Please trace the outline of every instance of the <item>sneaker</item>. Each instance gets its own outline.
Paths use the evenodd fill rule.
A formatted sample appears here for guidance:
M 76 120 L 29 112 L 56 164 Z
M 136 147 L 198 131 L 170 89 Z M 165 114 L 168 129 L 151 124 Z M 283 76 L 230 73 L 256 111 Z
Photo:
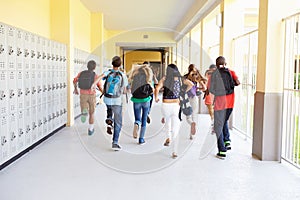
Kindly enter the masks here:
M 226 152 L 221 151 L 219 152 L 218 152 L 216 156 L 219 158 L 224 159 L 226 158 Z
M 192 134 L 190 134 L 190 140 L 193 140 L 194 138 Z
M 169 146 L 170 142 L 170 139 L 168 137 L 165 141 L 164 146 Z
M 112 135 L 112 127 L 113 129 L 112 125 L 108 125 L 107 128 L 107 133 L 110 135 Z
M 225 146 L 227 150 L 231 150 L 231 145 L 230 141 L 223 142 L 225 143 Z
M 88 129 L 88 135 L 90 136 L 94 134 L 94 129 L 91 129 L 93 130 Z
M 112 144 L 112 149 L 116 151 L 122 150 L 121 149 L 121 147 L 117 144 Z
M 196 124 L 197 123 L 193 122 L 191 124 L 191 135 L 195 135 L 196 131 Z
M 179 156 L 174 152 L 172 154 L 172 158 L 175 159 Z
M 145 144 L 145 142 L 144 138 L 139 138 L 139 143 L 140 145 Z
M 133 138 L 136 139 L 138 135 L 139 125 L 138 124 L 134 124 L 133 134 Z
M 111 125 L 112 127 L 113 121 L 110 119 L 106 119 L 105 121 L 107 125 Z
M 150 115 L 148 115 L 147 118 L 147 123 L 149 124 L 151 121 Z
M 86 122 L 86 119 L 88 114 L 88 110 L 85 108 L 84 108 L 81 114 L 81 122 L 84 123 Z

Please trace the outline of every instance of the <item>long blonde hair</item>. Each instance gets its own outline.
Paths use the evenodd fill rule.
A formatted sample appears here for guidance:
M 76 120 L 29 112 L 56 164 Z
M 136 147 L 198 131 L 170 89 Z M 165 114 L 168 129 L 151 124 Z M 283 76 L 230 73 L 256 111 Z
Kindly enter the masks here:
M 146 83 L 152 85 L 153 75 L 152 69 L 147 65 L 145 64 L 146 65 L 141 65 L 134 67 L 129 75 L 129 81 L 132 82 L 134 76 L 135 76 L 142 72 L 139 70 L 141 70 L 145 73 L 146 77 Z

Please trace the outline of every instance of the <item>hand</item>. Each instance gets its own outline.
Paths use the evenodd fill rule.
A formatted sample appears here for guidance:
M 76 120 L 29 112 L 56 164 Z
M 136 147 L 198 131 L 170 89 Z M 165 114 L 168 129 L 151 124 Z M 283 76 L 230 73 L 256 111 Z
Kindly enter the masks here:
M 75 88 L 73 93 L 77 95 L 79 94 L 78 90 L 79 89 Z
M 158 97 L 157 99 L 156 97 L 155 102 L 158 103 L 160 99 Z
M 91 87 L 91 90 L 96 90 L 96 84 L 93 83 Z

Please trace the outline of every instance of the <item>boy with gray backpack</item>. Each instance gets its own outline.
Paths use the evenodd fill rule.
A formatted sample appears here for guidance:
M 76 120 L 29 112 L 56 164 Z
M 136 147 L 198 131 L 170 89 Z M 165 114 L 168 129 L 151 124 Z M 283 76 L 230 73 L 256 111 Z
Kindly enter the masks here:
M 112 60 L 113 69 L 106 71 L 98 78 L 97 78 L 92 87 L 96 87 L 95 86 L 97 82 L 104 78 L 105 79 L 103 94 L 104 92 L 104 98 L 103 100 L 107 107 L 108 112 L 107 113 L 107 117 L 106 121 L 107 125 L 113 127 L 113 134 L 112 149 L 117 151 L 121 149 L 119 145 L 119 138 L 121 130 L 122 124 L 122 95 L 125 91 L 128 84 L 128 80 L 126 75 L 119 69 L 122 63 L 120 56 L 114 56 Z

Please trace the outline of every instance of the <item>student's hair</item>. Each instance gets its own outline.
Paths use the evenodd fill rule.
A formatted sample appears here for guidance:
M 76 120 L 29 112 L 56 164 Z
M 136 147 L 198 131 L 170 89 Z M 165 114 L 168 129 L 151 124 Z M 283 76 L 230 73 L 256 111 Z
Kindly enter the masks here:
M 112 59 L 112 63 L 113 67 L 120 67 L 121 65 L 121 58 L 118 56 L 114 56 Z
M 95 70 L 96 66 L 96 62 L 94 60 L 90 60 L 89 62 L 88 60 L 87 66 L 88 70 L 92 71 Z
M 209 67 L 209 69 L 215 69 L 216 67 L 216 65 L 215 64 L 211 64 Z
M 226 64 L 225 59 L 223 56 L 219 56 L 216 60 L 216 65 L 218 69 L 220 66 L 221 65 L 225 65 Z
M 176 65 L 174 64 L 169 64 L 167 67 L 166 74 L 166 78 L 164 84 L 164 86 L 170 90 L 173 90 L 174 84 L 174 77 L 181 77 L 181 75 Z
M 188 68 L 188 73 L 190 73 L 190 72 L 195 70 L 196 68 L 194 64 L 190 64 Z
M 143 65 L 150 65 L 150 62 L 149 61 L 145 61 L 144 60 Z
M 144 65 L 138 66 L 134 68 L 132 72 L 131 72 L 129 76 L 129 80 L 132 81 L 134 77 L 135 76 L 141 74 L 145 74 L 146 79 L 145 82 L 151 85 L 152 83 L 153 72 L 152 72 L 151 68 L 147 65 L 146 64 Z

